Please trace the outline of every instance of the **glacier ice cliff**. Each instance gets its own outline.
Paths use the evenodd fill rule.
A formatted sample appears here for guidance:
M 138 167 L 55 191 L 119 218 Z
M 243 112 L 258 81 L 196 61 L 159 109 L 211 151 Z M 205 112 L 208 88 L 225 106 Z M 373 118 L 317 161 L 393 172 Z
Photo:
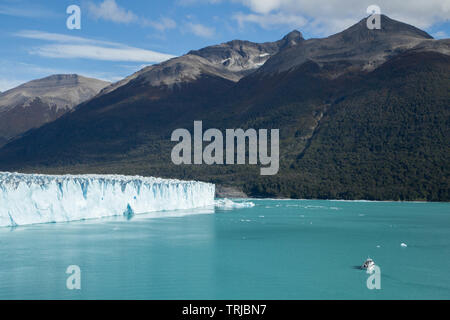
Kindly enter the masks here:
M 110 175 L 71 175 L 57 176 L 34 174 L 27 174 L 0 172 L 0 227 L 43 223 L 62 222 L 97 218 L 120 215 L 138 214 L 156 211 L 186 209 L 196 208 L 214 205 L 215 185 L 203 182 L 171 180 L 149 177 Z

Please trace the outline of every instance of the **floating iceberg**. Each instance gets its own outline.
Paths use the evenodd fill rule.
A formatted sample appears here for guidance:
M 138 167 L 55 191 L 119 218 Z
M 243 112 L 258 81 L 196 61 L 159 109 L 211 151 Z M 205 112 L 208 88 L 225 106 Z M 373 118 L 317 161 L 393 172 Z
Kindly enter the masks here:
M 226 198 L 224 199 L 220 199 L 216 200 L 215 205 L 215 206 L 220 208 L 222 209 L 229 210 L 237 208 L 250 208 L 255 206 L 256 205 L 252 202 L 247 201 L 241 202 L 235 202 Z
M 12 226 L 43 223 L 63 222 L 121 215 L 139 214 L 156 211 L 198 208 L 208 206 L 214 206 L 215 184 L 192 181 L 184 181 L 163 179 L 150 177 L 109 175 L 73 175 L 57 176 L 0 172 L 0 226 Z

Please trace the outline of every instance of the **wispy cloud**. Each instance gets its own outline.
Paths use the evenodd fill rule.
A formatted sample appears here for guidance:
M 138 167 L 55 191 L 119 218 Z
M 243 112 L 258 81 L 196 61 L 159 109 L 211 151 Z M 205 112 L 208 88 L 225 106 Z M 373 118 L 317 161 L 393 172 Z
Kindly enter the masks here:
M 59 15 L 54 12 L 34 5 L 20 6 L 10 6 L 0 5 L 0 15 L 5 15 L 17 17 L 32 18 L 55 17 Z
M 214 36 L 215 32 L 215 29 L 198 23 L 187 22 L 189 23 L 186 23 L 186 31 L 187 31 L 194 34 L 195 35 L 206 38 L 210 38 Z
M 51 33 L 37 30 L 23 30 L 12 34 L 18 37 L 32 39 L 42 40 L 55 42 L 70 43 L 80 43 L 87 44 L 85 43 L 96 44 L 107 45 L 111 46 L 118 45 L 116 42 L 112 42 L 92 39 L 81 37 L 55 33 Z
M 240 3 L 248 8 L 250 12 L 245 14 L 239 13 L 234 16 L 240 25 L 250 23 L 257 24 L 265 28 L 275 28 L 283 25 L 287 26 L 298 25 L 316 35 L 326 35 L 339 31 L 355 23 L 366 15 L 367 6 L 374 4 L 373 0 L 226 0 L 231 2 Z M 386 14 L 395 19 L 412 24 L 420 28 L 427 28 L 437 23 L 448 22 L 450 15 L 450 0 L 411 0 L 406 4 L 404 0 L 378 0 L 374 2 L 381 8 L 382 13 Z
M 166 17 L 161 17 L 159 20 L 155 21 L 144 19 L 142 20 L 142 24 L 145 26 L 150 26 L 158 30 L 159 31 L 165 31 L 167 30 L 176 28 L 177 24 L 174 20 Z
M 220 3 L 223 1 L 221 0 L 177 0 L 176 3 L 177 4 L 183 6 L 190 6 L 196 4 L 215 4 Z
M 44 57 L 59 58 L 79 58 L 99 60 L 110 61 L 123 61 L 146 62 L 152 63 L 153 62 L 161 62 L 174 57 L 169 55 L 163 54 L 157 52 L 131 47 L 115 48 L 111 48 L 88 45 L 67 45 L 55 44 L 40 47 L 34 50 L 30 51 L 30 53 L 39 55 Z
M 152 20 L 139 16 L 132 11 L 124 8 L 118 5 L 115 0 L 105 0 L 98 4 L 92 2 L 88 2 L 87 8 L 88 8 L 89 15 L 95 19 L 100 19 L 106 21 L 110 21 L 116 23 L 128 24 L 133 23 L 140 24 L 141 26 L 154 28 L 159 31 L 165 31 L 170 29 L 174 29 L 177 25 L 175 21 L 167 17 L 161 17 L 157 20 Z
M 250 14 L 236 13 L 233 17 L 238 23 L 242 29 L 246 23 L 254 23 L 260 26 L 265 29 L 269 29 L 280 26 L 288 26 L 292 28 L 299 28 L 304 26 L 309 22 L 304 17 L 292 14 L 287 14 L 280 12 L 273 14 Z
M 433 36 L 434 38 L 439 39 L 444 39 L 449 38 L 449 37 L 445 31 L 438 31 L 433 34 Z
M 119 43 L 98 40 L 61 34 L 43 32 L 35 30 L 23 30 L 14 34 L 19 37 L 35 39 L 53 42 L 53 44 L 43 45 L 30 49 L 29 53 L 39 55 L 44 57 L 69 59 L 74 58 L 79 58 L 110 61 L 127 61 L 153 63 L 158 63 L 174 57 L 173 55 L 153 51 L 129 46 Z
M 127 10 L 117 5 L 116 0 L 105 0 L 98 5 L 89 1 L 88 8 L 89 12 L 94 18 L 119 23 L 128 23 L 137 21 L 139 19 L 137 15 L 134 14 L 131 10 Z

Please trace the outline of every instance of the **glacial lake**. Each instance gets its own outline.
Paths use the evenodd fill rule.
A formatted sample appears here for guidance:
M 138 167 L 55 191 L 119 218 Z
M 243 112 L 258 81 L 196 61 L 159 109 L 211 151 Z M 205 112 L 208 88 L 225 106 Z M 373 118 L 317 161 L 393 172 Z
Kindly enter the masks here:
M 194 210 L 168 212 L 65 223 L 35 225 L 0 229 L 0 299 L 336 299 L 450 299 L 450 203 L 364 202 L 304 200 L 252 200 L 234 200 L 238 203 L 255 203 L 254 207 L 236 208 L 218 207 Z M 381 290 L 369 290 L 366 283 L 369 275 L 358 268 L 370 256 L 380 268 Z M 79 266 L 81 271 L 81 290 L 68 290 L 66 269 L 71 265 Z

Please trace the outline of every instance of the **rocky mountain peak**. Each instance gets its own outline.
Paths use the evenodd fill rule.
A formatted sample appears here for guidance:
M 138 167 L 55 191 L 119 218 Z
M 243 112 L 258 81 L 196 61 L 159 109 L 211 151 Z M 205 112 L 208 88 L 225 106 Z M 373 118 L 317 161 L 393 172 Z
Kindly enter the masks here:
M 169 60 L 157 65 L 149 66 L 122 80 L 104 89 L 101 94 L 108 93 L 132 81 L 137 80 L 145 82 L 152 86 L 171 86 L 193 81 L 204 75 L 210 75 L 236 82 L 245 76 L 255 71 L 267 62 L 268 59 L 275 55 L 284 48 L 294 46 L 304 40 L 300 32 L 295 30 L 287 35 L 282 39 L 274 42 L 257 43 L 241 40 L 234 40 L 216 45 L 210 46 L 197 50 L 191 50 L 185 55 Z
M 413 26 L 390 18 L 385 15 L 381 15 L 381 29 L 375 29 L 371 30 L 367 28 L 367 21 L 368 17 L 361 20 L 359 22 L 345 30 L 331 37 L 339 38 L 346 43 L 378 40 L 376 39 L 397 38 L 401 37 L 406 38 L 415 38 L 424 40 L 429 39 L 433 39 L 428 33 Z
M 87 87 L 91 86 L 92 90 L 95 91 L 109 84 L 107 83 L 109 82 L 96 79 L 86 77 L 75 74 L 56 74 L 43 78 L 35 80 L 30 81 L 10 90 L 4 93 L 6 94 L 10 92 L 20 92 L 27 96 L 36 96 L 41 94 L 52 95 L 46 90 L 51 89 L 60 88 L 68 90 L 69 89 L 79 87 L 77 86 Z M 55 92 L 55 97 L 57 94 Z
M 285 36 L 279 41 L 280 43 L 280 47 L 282 48 L 289 47 L 297 45 L 306 39 L 303 38 L 303 37 L 302 33 L 297 30 L 293 30 Z
M 285 49 L 268 61 L 258 72 L 270 73 L 287 71 L 299 66 L 308 61 L 313 61 L 319 65 L 330 64 L 346 66 L 333 71 L 332 78 L 349 70 L 353 71 L 362 70 L 370 71 L 379 66 L 392 56 L 419 46 L 423 48 L 443 52 L 442 46 L 446 44 L 442 42 L 432 45 L 428 42 L 436 41 L 427 33 L 411 25 L 394 20 L 381 14 L 381 29 L 368 29 L 366 17 L 344 31 L 325 38 L 303 40 L 296 45 Z
M 36 128 L 47 122 L 53 121 L 79 104 L 93 97 L 109 84 L 109 82 L 85 77 L 75 74 L 57 74 L 25 83 L 17 87 L 4 92 L 0 96 L 0 145 L 22 133 L 32 128 Z

